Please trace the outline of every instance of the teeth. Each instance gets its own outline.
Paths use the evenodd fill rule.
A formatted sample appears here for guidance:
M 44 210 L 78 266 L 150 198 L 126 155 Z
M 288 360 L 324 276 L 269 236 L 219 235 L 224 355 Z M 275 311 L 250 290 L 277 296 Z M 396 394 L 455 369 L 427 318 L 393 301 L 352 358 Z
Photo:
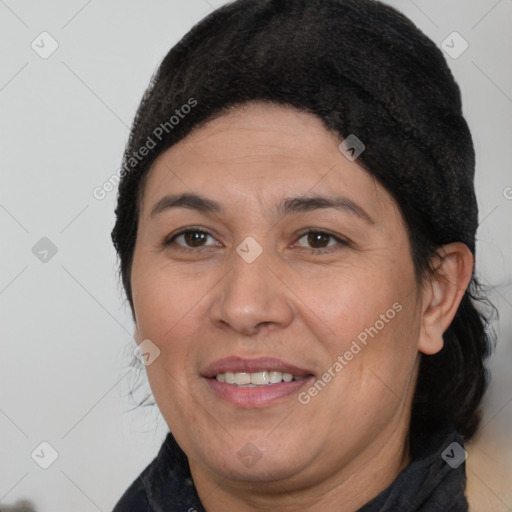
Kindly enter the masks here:
M 293 379 L 293 375 L 289 373 L 283 373 L 282 377 L 285 382 L 291 382 Z
M 258 385 L 264 385 L 269 384 L 270 380 L 269 376 L 269 372 L 265 371 L 260 372 L 250 373 L 250 380 L 251 384 Z
M 251 384 L 251 374 L 249 373 L 241 372 L 237 372 L 234 374 L 234 378 L 235 384 L 240 385 L 244 385 Z
M 261 371 L 252 373 L 244 372 L 229 372 L 221 373 L 216 376 L 217 381 L 235 385 L 248 387 L 263 386 L 270 384 L 274 384 L 282 382 L 290 382 L 293 380 L 300 380 L 305 377 L 296 377 L 289 373 L 277 371 Z
M 270 374 L 270 382 L 273 383 L 277 383 L 281 382 L 282 378 L 282 372 L 276 371 L 271 371 Z

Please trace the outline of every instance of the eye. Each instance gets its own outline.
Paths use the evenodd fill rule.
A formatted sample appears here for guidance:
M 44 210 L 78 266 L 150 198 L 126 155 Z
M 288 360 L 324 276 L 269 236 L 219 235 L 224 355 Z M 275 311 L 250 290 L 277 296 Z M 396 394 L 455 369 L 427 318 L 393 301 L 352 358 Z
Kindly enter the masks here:
M 217 246 L 221 245 L 211 234 L 203 230 L 194 228 L 187 228 L 173 235 L 162 243 L 164 247 L 175 245 L 179 249 L 185 251 L 191 251 L 208 247 L 207 240 L 210 238 L 215 241 L 213 245 Z M 311 230 L 301 234 L 296 244 L 300 247 L 308 248 L 308 246 L 301 245 L 299 242 L 304 239 L 314 253 L 320 254 L 329 252 L 337 246 L 346 246 L 350 244 L 341 238 L 330 233 L 319 230 Z
M 313 250 L 313 252 L 320 253 L 330 252 L 330 248 L 338 245 L 347 246 L 348 242 L 330 233 L 318 230 L 311 230 L 301 235 L 298 241 L 305 239 L 310 246 Z
M 176 244 L 181 248 L 185 250 L 190 249 L 201 248 L 205 247 L 205 243 L 208 238 L 209 237 L 215 240 L 213 236 L 202 230 L 189 228 L 174 235 L 168 239 L 164 241 L 164 246 L 168 246 L 172 244 Z

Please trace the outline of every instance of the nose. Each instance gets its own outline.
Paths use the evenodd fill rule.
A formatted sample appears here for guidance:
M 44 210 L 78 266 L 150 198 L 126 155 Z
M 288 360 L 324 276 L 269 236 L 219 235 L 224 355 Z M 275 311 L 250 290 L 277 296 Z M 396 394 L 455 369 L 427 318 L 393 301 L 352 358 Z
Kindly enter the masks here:
M 284 328 L 292 322 L 294 313 L 291 299 L 293 295 L 284 281 L 280 276 L 283 263 L 276 257 L 272 257 L 268 251 L 263 251 L 254 261 L 248 262 L 235 251 L 232 256 L 232 265 L 231 269 L 222 281 L 210 309 L 210 319 L 216 325 L 224 329 L 229 328 L 241 334 L 248 335 L 253 335 L 264 330 L 274 330 Z

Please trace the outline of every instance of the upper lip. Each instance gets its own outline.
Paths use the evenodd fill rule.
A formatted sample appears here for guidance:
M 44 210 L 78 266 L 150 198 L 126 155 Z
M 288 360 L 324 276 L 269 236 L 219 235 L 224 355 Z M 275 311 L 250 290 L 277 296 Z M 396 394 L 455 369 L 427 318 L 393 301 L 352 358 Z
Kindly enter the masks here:
M 298 377 L 310 375 L 314 375 L 311 371 L 288 363 L 279 359 L 268 357 L 247 358 L 237 357 L 233 356 L 217 360 L 207 365 L 201 372 L 202 377 L 212 378 L 221 373 L 232 372 L 240 372 L 253 373 L 267 370 L 272 371 L 278 371 L 291 374 Z

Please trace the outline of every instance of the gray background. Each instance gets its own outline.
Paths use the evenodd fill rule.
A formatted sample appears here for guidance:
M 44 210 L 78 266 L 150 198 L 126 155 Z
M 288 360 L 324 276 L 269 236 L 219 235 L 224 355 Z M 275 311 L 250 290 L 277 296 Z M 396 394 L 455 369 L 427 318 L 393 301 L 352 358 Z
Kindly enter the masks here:
M 99 201 L 91 192 L 116 173 L 135 110 L 152 73 L 171 46 L 198 20 L 225 1 L 203 0 L 109 0 L 69 1 L 0 0 L 0 177 L 0 229 L 2 241 L 0 255 L 0 331 L 2 342 L 0 369 L 0 507 L 28 498 L 39 512 L 110 510 L 122 493 L 157 452 L 167 429 L 157 410 L 148 408 L 130 412 L 134 402 L 126 395 L 135 378 L 127 369 L 133 348 L 131 317 L 116 279 L 116 259 L 109 235 L 114 223 L 115 190 Z M 512 109 L 511 36 L 512 0 L 399 0 L 386 2 L 399 8 L 441 47 L 445 39 L 455 53 L 462 49 L 461 41 L 449 35 L 455 30 L 470 44 L 458 58 L 446 57 L 462 90 L 465 115 L 473 133 L 477 157 L 477 188 L 480 210 L 477 252 L 479 272 L 502 316 L 497 327 L 500 343 L 491 364 L 495 377 L 486 401 L 484 427 L 476 443 L 468 447 L 468 476 L 472 510 L 486 512 L 512 510 L 512 432 L 511 265 L 512 175 L 511 171 Z M 38 446 L 45 440 L 58 452 L 58 459 L 47 469 L 40 468 L 31 455 L 40 463 L 52 453 Z M 46 30 L 58 44 L 56 52 L 44 59 L 39 54 L 51 51 L 52 39 L 39 35 Z M 38 242 L 46 236 L 58 251 L 53 255 L 47 241 Z

